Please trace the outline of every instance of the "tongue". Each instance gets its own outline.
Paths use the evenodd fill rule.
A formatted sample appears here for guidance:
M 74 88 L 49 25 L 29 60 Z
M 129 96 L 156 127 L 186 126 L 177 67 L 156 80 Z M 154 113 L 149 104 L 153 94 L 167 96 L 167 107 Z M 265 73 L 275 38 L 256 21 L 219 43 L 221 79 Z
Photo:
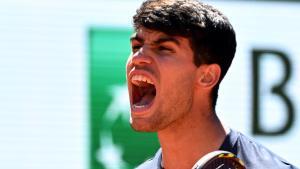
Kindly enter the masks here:
M 145 106 L 151 103 L 151 102 L 154 98 L 154 95 L 150 94 L 146 94 L 146 95 L 142 97 L 142 98 L 139 102 L 134 105 L 138 106 Z

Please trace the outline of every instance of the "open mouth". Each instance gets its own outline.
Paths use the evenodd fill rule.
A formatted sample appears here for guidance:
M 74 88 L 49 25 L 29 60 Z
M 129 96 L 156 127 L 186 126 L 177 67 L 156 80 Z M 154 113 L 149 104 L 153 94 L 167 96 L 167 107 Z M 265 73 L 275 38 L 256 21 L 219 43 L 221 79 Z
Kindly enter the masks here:
M 131 77 L 132 87 L 132 108 L 134 109 L 138 109 L 147 108 L 151 106 L 156 95 L 156 89 L 154 84 L 152 80 L 149 78 L 143 75 L 135 75 Z

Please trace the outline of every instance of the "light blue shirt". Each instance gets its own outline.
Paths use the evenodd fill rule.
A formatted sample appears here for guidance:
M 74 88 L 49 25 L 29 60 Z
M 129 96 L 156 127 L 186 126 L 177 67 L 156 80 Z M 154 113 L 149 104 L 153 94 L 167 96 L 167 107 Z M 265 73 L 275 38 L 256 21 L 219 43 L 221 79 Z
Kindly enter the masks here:
M 163 169 L 162 166 L 162 154 L 161 147 L 156 153 L 154 157 L 153 158 L 146 161 L 142 164 L 137 167 L 136 169 Z

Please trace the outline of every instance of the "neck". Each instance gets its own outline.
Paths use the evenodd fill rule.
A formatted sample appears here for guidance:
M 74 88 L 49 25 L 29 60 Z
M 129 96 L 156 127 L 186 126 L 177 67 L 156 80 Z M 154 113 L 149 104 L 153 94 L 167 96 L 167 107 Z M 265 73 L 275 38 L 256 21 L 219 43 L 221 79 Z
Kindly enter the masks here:
M 219 149 L 225 138 L 226 134 L 225 130 L 217 116 L 212 112 L 201 113 L 197 113 L 190 113 L 179 121 L 173 123 L 165 129 L 158 132 L 158 135 L 162 149 L 162 153 L 164 166 L 165 169 L 184 169 L 191 168 L 201 157 L 210 152 Z

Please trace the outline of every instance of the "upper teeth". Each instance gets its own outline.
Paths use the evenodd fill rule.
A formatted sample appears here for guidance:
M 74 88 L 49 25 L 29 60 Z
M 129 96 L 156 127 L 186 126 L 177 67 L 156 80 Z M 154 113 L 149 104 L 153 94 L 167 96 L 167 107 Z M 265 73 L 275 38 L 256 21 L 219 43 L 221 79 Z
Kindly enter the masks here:
M 141 75 L 134 75 L 134 77 L 133 75 L 131 79 L 132 83 L 135 83 L 135 81 L 142 81 L 150 84 L 154 84 L 152 80 L 149 78 L 145 76 Z

